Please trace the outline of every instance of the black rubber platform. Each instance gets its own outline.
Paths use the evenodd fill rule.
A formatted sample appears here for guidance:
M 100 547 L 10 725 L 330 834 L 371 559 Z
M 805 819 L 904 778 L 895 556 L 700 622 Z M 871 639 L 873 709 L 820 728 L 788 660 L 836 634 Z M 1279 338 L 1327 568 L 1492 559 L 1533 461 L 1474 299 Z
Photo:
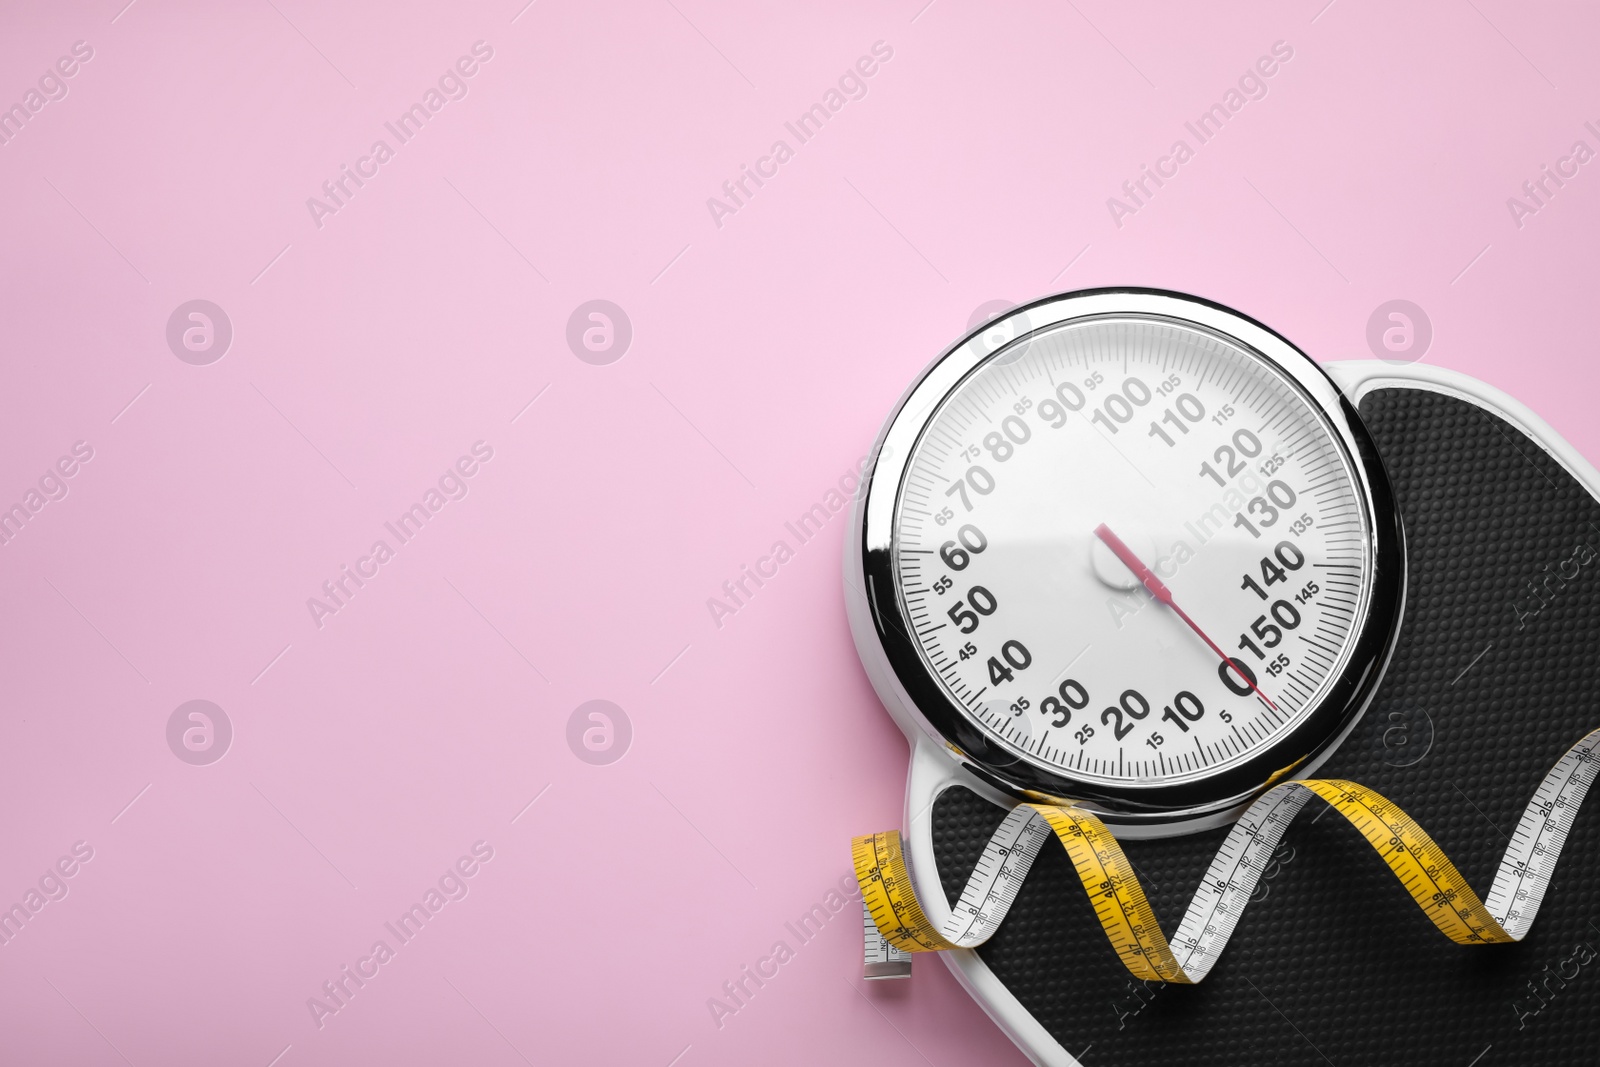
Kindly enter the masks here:
M 1441 1067 L 1600 1063 L 1600 814 L 1598 793 L 1580 815 L 1531 934 L 1519 945 L 1461 947 L 1439 934 L 1352 826 L 1314 799 L 1294 825 L 1214 972 L 1197 988 L 1132 981 L 1108 945 L 1063 850 L 1046 845 L 1000 932 L 978 951 L 996 975 L 1067 1050 L 1091 1067 L 1307 1065 Z M 1388 464 L 1408 536 L 1408 607 L 1396 654 L 1373 707 L 1319 775 L 1359 780 L 1399 803 L 1432 834 L 1482 896 L 1532 791 L 1565 749 L 1600 724 L 1600 503 L 1519 430 L 1470 403 L 1422 390 L 1392 389 L 1369 393 L 1360 408 Z M 1170 936 L 1226 831 L 1125 846 Z M 943 887 L 952 904 L 1003 811 L 961 787 L 942 794 L 934 808 L 934 845 Z

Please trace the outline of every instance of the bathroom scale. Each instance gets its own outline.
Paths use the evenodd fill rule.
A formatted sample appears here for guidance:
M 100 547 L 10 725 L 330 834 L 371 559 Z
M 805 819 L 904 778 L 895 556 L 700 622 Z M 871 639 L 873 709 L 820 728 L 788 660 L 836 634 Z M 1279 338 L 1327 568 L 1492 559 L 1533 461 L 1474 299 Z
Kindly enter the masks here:
M 1600 1031 L 1600 825 L 1579 810 L 1600 761 L 1600 475 L 1536 415 L 1504 393 L 1463 375 L 1415 363 L 1316 361 L 1266 325 L 1209 300 L 1147 288 L 1068 292 L 1014 309 L 951 345 L 912 385 L 886 421 L 857 501 L 844 565 L 848 616 L 867 677 L 912 747 L 902 828 L 855 841 L 868 978 L 906 978 L 919 952 L 937 953 L 997 1025 L 1037 1064 L 1433 1064 L 1592 1063 Z

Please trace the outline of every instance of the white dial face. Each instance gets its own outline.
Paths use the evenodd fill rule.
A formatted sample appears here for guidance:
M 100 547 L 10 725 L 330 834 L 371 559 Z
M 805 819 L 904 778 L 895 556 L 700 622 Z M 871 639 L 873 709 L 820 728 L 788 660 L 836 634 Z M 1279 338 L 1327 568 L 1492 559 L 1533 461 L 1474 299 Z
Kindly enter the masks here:
M 1370 556 L 1369 520 L 1348 458 L 1323 415 L 1287 377 L 1257 356 L 1205 330 L 1163 319 L 1117 317 L 1064 324 L 981 364 L 937 408 L 914 448 L 896 505 L 893 561 L 901 600 L 927 667 L 976 725 L 1007 748 L 1066 777 L 1118 785 L 1166 784 L 1201 778 L 1259 753 L 1310 714 L 1346 663 L 1366 611 Z

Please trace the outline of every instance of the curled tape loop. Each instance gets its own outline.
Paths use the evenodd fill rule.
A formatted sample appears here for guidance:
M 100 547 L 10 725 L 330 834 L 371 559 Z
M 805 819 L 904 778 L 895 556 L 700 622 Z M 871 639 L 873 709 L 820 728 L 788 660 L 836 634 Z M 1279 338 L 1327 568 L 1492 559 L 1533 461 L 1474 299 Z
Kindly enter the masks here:
M 1359 783 L 1333 779 L 1291 780 L 1268 789 L 1240 817 L 1211 864 L 1172 941 L 1165 938 L 1130 862 L 1108 829 L 1096 816 L 1079 807 L 1024 804 L 1015 807 L 994 831 L 948 919 L 936 929 L 916 898 L 897 830 L 855 838 L 852 844 L 855 872 L 863 893 L 865 952 L 868 962 L 899 958 L 898 953 L 977 947 L 991 937 L 1002 923 L 1044 842 L 1053 835 L 1066 849 L 1107 936 L 1128 971 L 1139 979 L 1191 984 L 1202 981 L 1217 961 L 1289 824 L 1315 795 L 1344 816 L 1372 845 L 1425 914 L 1449 939 L 1463 945 L 1521 941 L 1535 918 L 1576 815 L 1600 767 L 1600 730 L 1595 730 L 1566 752 L 1544 779 L 1523 814 L 1486 901 L 1481 900 L 1431 836 L 1396 804 Z

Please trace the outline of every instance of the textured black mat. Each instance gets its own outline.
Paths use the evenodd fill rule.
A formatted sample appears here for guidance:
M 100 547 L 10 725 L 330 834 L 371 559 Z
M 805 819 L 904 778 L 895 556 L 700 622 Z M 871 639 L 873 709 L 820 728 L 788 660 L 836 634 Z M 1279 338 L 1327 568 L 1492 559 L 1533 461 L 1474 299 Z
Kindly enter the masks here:
M 1515 946 L 1458 947 L 1438 933 L 1354 829 L 1315 799 L 1285 837 L 1278 859 L 1213 973 L 1198 987 L 1161 987 L 1131 980 L 1108 945 L 1062 848 L 1045 847 L 1002 930 L 979 951 L 990 968 L 1065 1048 L 1091 1067 L 1150 1064 L 1494 1067 L 1507 1064 L 1595 1064 L 1600 1060 L 1600 818 L 1598 793 L 1582 811 L 1530 937 Z M 1393 663 L 1371 710 L 1319 775 L 1360 780 L 1402 804 L 1444 848 L 1482 896 L 1532 791 L 1565 749 L 1600 723 L 1600 504 L 1537 445 L 1507 423 L 1465 402 L 1421 390 L 1393 389 L 1369 393 L 1360 408 L 1388 464 L 1407 530 L 1410 569 L 1406 618 Z M 1125 846 L 1170 936 L 1225 830 L 1186 838 Z M 963 788 L 952 788 L 934 806 L 934 845 L 944 890 L 953 904 L 1002 811 Z

